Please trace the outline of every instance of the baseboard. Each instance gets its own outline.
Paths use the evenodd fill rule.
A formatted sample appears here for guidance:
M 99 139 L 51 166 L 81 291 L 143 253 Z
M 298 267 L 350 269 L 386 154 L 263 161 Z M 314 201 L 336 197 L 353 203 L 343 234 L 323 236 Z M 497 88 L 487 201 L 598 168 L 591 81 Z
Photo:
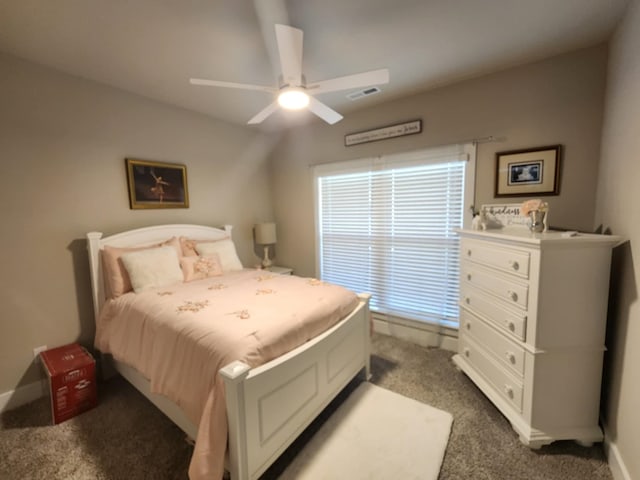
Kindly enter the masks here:
M 381 317 L 383 315 L 373 314 L 373 326 L 375 332 L 387 335 L 417 344 L 426 347 L 436 347 L 455 352 L 457 351 L 457 336 L 453 336 L 452 329 L 435 326 L 429 324 L 419 325 L 413 325 L 407 321 L 400 323 L 396 321 L 388 321 Z
M 606 457 L 614 480 L 633 480 L 621 456 L 616 444 L 612 442 L 608 430 L 605 424 L 604 431 L 604 444 L 603 444 Z
M 37 399 L 45 395 L 46 393 L 46 383 L 43 379 L 42 381 L 38 381 L 19 387 L 14 390 L 0 394 L 0 413 L 13 409 Z

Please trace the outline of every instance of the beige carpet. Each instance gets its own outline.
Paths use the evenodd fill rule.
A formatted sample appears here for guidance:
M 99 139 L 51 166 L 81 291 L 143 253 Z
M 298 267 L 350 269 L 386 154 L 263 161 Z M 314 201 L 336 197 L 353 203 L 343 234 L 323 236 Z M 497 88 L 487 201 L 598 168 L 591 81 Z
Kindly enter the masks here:
M 351 480 L 400 478 L 405 479 L 437 480 L 444 456 L 453 419 L 449 413 L 366 382 L 360 385 L 332 415 L 291 463 L 280 478 L 284 480 L 313 480 L 347 478 Z
M 0 480 L 188 480 L 187 469 L 192 449 L 184 440 L 184 434 L 123 379 L 117 377 L 99 385 L 99 404 L 97 408 L 57 426 L 50 426 L 50 408 L 47 399 L 41 399 L 0 415 Z M 465 375 L 457 371 L 451 361 L 452 352 L 436 349 L 429 349 L 376 333 L 373 337 L 372 356 L 372 383 L 378 386 L 451 413 L 455 418 L 438 480 L 613 480 L 600 443 L 586 449 L 570 441 L 556 442 L 539 450 L 531 450 L 521 444 L 509 423 Z M 278 480 L 297 455 L 357 388 L 359 384 L 354 381 L 259 480 Z M 403 478 L 397 475 L 373 479 Z

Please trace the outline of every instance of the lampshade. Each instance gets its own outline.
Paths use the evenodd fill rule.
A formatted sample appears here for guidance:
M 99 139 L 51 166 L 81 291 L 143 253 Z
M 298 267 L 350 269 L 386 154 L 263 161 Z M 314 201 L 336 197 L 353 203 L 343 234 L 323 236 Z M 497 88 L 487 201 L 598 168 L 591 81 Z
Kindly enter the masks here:
M 276 227 L 275 223 L 261 223 L 254 226 L 255 238 L 256 244 L 268 245 L 276 243 Z

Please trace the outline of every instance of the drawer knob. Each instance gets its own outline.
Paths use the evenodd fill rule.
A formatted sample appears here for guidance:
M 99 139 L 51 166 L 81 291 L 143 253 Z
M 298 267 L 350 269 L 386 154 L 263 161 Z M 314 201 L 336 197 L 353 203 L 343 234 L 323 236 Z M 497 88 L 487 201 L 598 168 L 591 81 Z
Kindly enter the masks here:
M 515 323 L 513 321 L 509 321 L 508 326 L 508 327 L 510 331 L 515 331 L 515 327 L 516 327 Z
M 472 277 L 473 276 L 469 273 L 468 275 L 467 273 L 467 280 L 470 281 L 471 281 Z
M 472 255 L 472 250 L 470 249 L 467 250 L 467 255 L 470 256 Z
M 513 270 L 518 271 L 519 269 L 519 264 L 518 262 L 513 260 L 509 260 L 509 264 Z
M 514 397 L 514 392 L 513 388 L 509 385 L 505 384 L 504 387 L 504 391 L 507 396 L 511 399 L 515 398 Z
M 466 304 L 470 304 L 471 302 L 471 301 L 470 297 L 465 297 L 464 301 L 465 301 Z
M 506 352 L 506 357 L 507 359 L 510 363 L 515 365 L 516 361 L 516 357 L 514 353 L 512 352 Z
M 464 348 L 463 352 L 466 357 L 470 357 L 471 352 L 470 352 L 469 348 Z
M 517 302 L 518 298 L 518 294 L 514 291 L 509 290 L 508 293 L 508 297 L 515 302 Z
M 471 330 L 472 326 L 470 321 L 468 321 L 467 320 L 466 325 L 467 330 Z

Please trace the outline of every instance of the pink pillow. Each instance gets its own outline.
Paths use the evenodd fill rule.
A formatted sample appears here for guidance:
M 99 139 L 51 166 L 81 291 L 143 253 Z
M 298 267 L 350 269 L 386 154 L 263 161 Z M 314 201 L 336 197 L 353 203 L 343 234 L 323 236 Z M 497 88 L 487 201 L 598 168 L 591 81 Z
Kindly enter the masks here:
M 105 283 L 107 287 L 107 294 L 108 298 L 117 298 L 123 294 L 133 290 L 129 276 L 120 258 L 120 256 L 126 253 L 165 246 L 171 246 L 175 248 L 179 258 L 181 255 L 181 249 L 179 241 L 176 237 L 172 238 L 164 242 L 148 246 L 136 247 L 117 247 L 105 246 L 102 251 L 102 258 Z
M 223 275 L 223 271 L 221 266 L 219 257 L 216 253 L 211 255 L 195 256 L 188 256 L 180 258 L 180 263 L 184 276 L 184 281 L 187 282 Z
M 200 240 L 188 238 L 188 237 L 181 236 L 179 239 L 180 244 L 182 253 L 182 256 L 187 257 L 194 256 L 192 257 L 198 256 L 196 249 L 196 245 L 199 243 L 209 243 L 217 240 L 205 239 L 200 239 Z

